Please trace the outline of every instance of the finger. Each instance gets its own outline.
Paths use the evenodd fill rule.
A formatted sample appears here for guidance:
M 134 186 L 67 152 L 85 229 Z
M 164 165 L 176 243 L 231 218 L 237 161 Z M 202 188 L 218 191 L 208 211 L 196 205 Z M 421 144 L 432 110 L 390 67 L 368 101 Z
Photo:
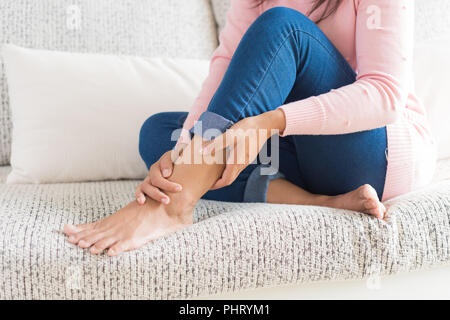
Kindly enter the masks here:
M 240 172 L 240 169 L 234 165 L 227 165 L 223 173 L 222 172 L 222 177 L 215 183 L 211 190 L 214 190 L 222 188 L 231 185 L 236 179 Z
M 189 144 L 187 143 L 178 143 L 172 151 L 173 151 L 171 155 L 176 158 L 180 156 L 180 155 Z M 172 159 L 173 161 L 173 158 Z
M 146 199 L 145 195 L 142 191 L 141 185 L 139 185 L 136 190 L 135 198 L 138 203 L 138 204 L 143 205 L 145 203 Z
M 146 199 L 145 195 L 142 190 L 142 186 L 145 184 L 149 184 L 150 182 L 150 175 L 151 171 L 150 169 L 148 174 L 140 185 L 136 188 L 135 197 L 138 203 L 138 204 L 142 205 L 145 203 Z
M 170 202 L 170 198 L 156 187 L 149 184 L 147 184 L 142 187 L 142 191 L 150 198 L 156 201 L 160 202 L 164 204 L 169 204 Z
M 213 153 L 213 151 L 218 150 L 222 150 L 229 146 L 230 144 L 234 143 L 234 139 L 231 139 L 231 137 L 229 137 L 228 131 L 223 134 L 217 137 L 205 146 L 202 150 L 202 154 L 207 155 L 209 155 Z
M 236 165 L 227 165 L 225 170 L 222 175 L 222 179 L 224 179 L 227 186 L 232 184 L 238 175 L 238 173 L 237 173 L 239 169 L 238 168 Z
M 172 182 L 166 179 L 161 176 L 154 176 L 151 180 L 151 185 L 164 191 L 167 192 L 177 193 L 182 191 L 182 187 L 179 183 Z
M 210 190 L 215 190 L 220 189 L 227 186 L 227 182 L 223 179 L 222 178 L 218 180 L 213 186 Z
M 170 177 L 172 173 L 173 169 L 173 164 L 171 156 L 171 154 L 170 153 L 161 158 L 160 165 L 162 176 L 166 178 Z

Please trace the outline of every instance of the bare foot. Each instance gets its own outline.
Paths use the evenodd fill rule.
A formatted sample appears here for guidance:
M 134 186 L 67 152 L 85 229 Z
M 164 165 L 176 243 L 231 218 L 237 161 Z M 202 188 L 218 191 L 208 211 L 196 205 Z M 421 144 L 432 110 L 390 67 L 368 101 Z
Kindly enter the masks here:
M 193 223 L 192 212 L 193 207 L 181 214 L 176 214 L 168 213 L 167 207 L 148 199 L 145 205 L 139 205 L 136 201 L 132 202 L 128 205 L 114 214 L 104 219 L 94 223 L 75 226 L 67 224 L 64 228 L 64 233 L 68 236 L 71 243 L 76 244 L 82 248 L 90 248 L 91 254 L 98 254 L 106 250 L 108 255 L 115 256 L 123 252 L 134 250 L 139 248 L 151 241 L 175 232 Z
M 357 189 L 348 193 L 341 195 L 331 197 L 327 197 L 324 205 L 334 208 L 351 210 L 366 213 L 374 216 L 380 219 L 384 218 L 386 211 L 385 206 L 381 203 L 375 190 L 371 185 L 365 184 Z

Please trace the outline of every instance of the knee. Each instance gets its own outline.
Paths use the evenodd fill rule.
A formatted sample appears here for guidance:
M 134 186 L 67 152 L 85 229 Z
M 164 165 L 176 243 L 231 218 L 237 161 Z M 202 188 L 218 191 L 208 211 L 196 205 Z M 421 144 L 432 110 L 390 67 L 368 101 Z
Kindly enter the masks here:
M 151 116 L 144 122 L 140 130 L 139 138 L 140 144 L 145 142 L 149 139 L 155 136 L 160 130 L 161 125 L 163 122 L 167 117 L 167 113 L 159 113 Z
M 139 152 L 142 158 L 148 167 L 158 160 L 166 150 L 170 144 L 170 142 L 165 140 L 170 138 L 165 136 L 167 136 L 167 128 L 171 126 L 167 124 L 172 120 L 173 113 L 167 112 L 163 112 L 151 116 L 144 122 L 140 130 L 139 139 Z
M 273 31 L 275 27 L 276 28 L 282 28 L 288 26 L 300 27 L 305 24 L 313 23 L 310 19 L 300 12 L 294 9 L 289 8 L 285 7 L 274 7 L 264 12 L 255 22 L 256 23 L 268 28 Z

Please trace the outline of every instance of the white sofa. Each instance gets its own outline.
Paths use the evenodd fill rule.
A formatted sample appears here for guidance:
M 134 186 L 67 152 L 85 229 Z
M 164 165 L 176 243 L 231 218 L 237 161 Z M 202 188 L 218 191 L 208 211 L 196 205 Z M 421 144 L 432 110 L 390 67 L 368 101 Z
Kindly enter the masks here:
M 195 211 L 196 223 L 191 227 L 132 252 L 113 258 L 92 255 L 68 243 L 60 230 L 65 223 L 86 223 L 107 216 L 131 200 L 138 181 L 121 181 L 42 185 L 8 185 L 4 183 L 9 170 L 10 123 L 8 107 L 7 89 L 1 77 L 2 107 L 0 111 L 0 201 L 0 299 L 163 299 L 204 297 L 217 294 L 221 297 L 269 298 L 290 297 L 279 292 L 292 292 L 292 285 L 299 285 L 292 297 L 321 297 L 303 294 L 312 287 L 303 283 L 343 280 L 354 280 L 396 274 L 449 263 L 450 259 L 450 159 L 439 161 L 433 185 L 387 202 L 388 220 L 380 221 L 356 212 L 307 206 L 251 204 L 235 204 L 201 201 Z M 228 2 L 217 0 L 114 0 L 74 0 L 6 0 L 0 4 L 4 34 L 0 34 L 0 42 L 13 42 L 19 45 L 51 49 L 132 54 L 145 56 L 160 55 L 208 58 L 217 44 L 216 16 L 220 28 Z M 418 40 L 434 36 L 438 28 L 450 28 L 449 19 L 430 21 L 450 8 L 447 0 L 419 0 L 418 5 Z M 79 18 L 67 8 L 76 3 L 83 11 Z M 287 289 L 260 289 L 260 288 L 289 285 Z M 77 24 L 77 18 L 85 19 L 81 29 Z M 247 294 L 230 294 L 247 289 Z M 342 296 L 338 289 L 335 297 Z

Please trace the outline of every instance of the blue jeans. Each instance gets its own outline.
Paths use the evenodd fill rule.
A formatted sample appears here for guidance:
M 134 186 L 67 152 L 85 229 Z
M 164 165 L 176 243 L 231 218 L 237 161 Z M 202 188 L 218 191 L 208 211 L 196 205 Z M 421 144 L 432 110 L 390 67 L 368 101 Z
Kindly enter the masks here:
M 231 61 L 228 69 L 206 112 L 201 117 L 203 130 L 214 128 L 223 132 L 233 124 L 244 118 L 258 115 L 277 108 L 283 104 L 326 93 L 333 89 L 351 84 L 356 81 L 356 74 L 344 58 L 316 25 L 301 13 L 291 9 L 279 7 L 265 12 L 256 20 L 243 37 Z M 296 185 L 314 194 L 337 195 L 351 191 L 364 184 L 373 185 L 381 200 L 384 187 L 387 167 L 386 151 L 387 147 L 386 127 L 373 130 L 340 135 L 299 135 L 279 138 L 279 173 L 269 176 L 260 173 L 263 166 L 260 162 L 252 164 L 246 168 L 232 185 L 219 190 L 211 191 L 204 195 L 203 199 L 236 202 L 265 202 L 269 182 L 273 179 L 282 177 Z M 175 141 L 171 141 L 171 135 L 174 130 L 181 128 L 188 113 L 158 113 L 147 120 L 142 127 L 140 138 L 140 153 L 148 167 L 154 163 L 166 152 L 175 146 Z

